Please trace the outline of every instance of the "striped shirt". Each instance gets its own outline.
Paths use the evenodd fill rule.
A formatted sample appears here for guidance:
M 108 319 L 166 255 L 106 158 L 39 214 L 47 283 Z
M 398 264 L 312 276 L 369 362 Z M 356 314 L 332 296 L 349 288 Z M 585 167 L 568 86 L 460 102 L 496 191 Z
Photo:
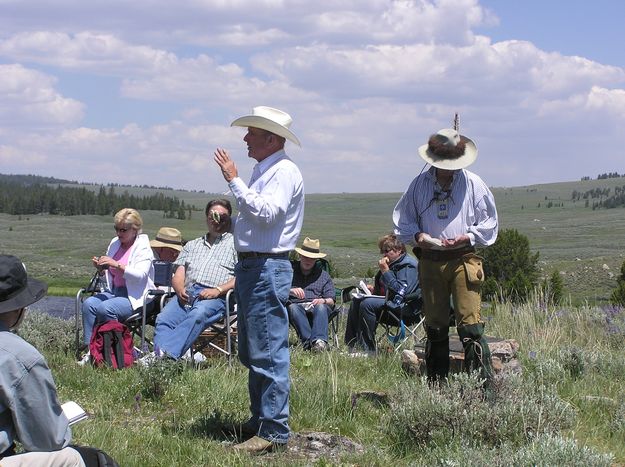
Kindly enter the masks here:
M 479 176 L 465 169 L 459 170 L 454 173 L 451 185 L 448 191 L 443 191 L 438 184 L 436 178 L 436 169 L 432 166 L 428 171 L 415 178 L 397 203 L 393 213 L 393 221 L 396 234 L 401 241 L 409 245 L 416 245 L 415 235 L 423 231 L 434 238 L 452 239 L 460 235 L 468 234 L 472 245 L 490 246 L 496 241 L 498 230 L 498 220 L 494 197 L 489 189 Z M 444 206 L 445 212 L 444 216 L 439 215 L 440 206 Z
M 195 239 L 186 243 L 177 259 L 174 263 L 177 266 L 181 265 L 186 267 L 185 282 L 185 287 L 191 284 L 201 284 L 207 287 L 214 287 L 224 284 L 234 276 L 234 267 L 237 261 L 237 254 L 234 248 L 233 235 L 230 233 L 224 233 L 214 241 L 213 246 L 206 241 L 206 236 Z
M 284 150 L 280 150 L 258 163 L 255 167 L 249 187 L 237 176 L 228 184 L 236 200 L 238 212 L 234 225 L 234 233 L 236 250 L 242 252 L 255 252 L 274 253 L 285 252 L 294 249 L 303 223 L 304 205 L 304 186 L 301 174 L 297 166 L 289 159 Z

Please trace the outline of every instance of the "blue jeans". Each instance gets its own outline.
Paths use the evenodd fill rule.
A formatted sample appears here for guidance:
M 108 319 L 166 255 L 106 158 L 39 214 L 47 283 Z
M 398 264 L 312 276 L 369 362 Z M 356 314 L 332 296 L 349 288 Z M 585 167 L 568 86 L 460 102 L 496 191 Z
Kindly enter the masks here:
M 287 443 L 289 435 L 288 417 L 289 413 L 289 395 L 290 391 L 289 374 L 290 359 L 288 345 L 289 324 L 287 311 L 285 305 L 288 299 L 293 272 L 290 262 L 286 259 L 266 258 L 248 258 L 238 262 L 235 268 L 236 285 L 235 290 L 238 308 L 238 344 L 240 362 L 249 369 L 248 389 L 250 398 L 251 422 L 258 426 L 258 436 L 277 443 Z
M 323 304 L 317 305 L 308 310 L 305 310 L 305 304 L 294 303 L 288 306 L 288 310 L 291 323 L 295 329 L 299 337 L 301 342 L 305 349 L 309 349 L 316 340 L 321 340 L 327 343 L 328 339 L 328 319 L 330 311 L 330 306 Z
M 350 307 L 347 320 L 345 338 L 346 345 L 351 348 L 359 347 L 363 350 L 368 351 L 372 351 L 376 350 L 375 334 L 379 318 L 385 303 L 385 298 L 372 297 L 368 298 L 363 298 L 354 298 Z
M 204 286 L 195 285 L 193 291 L 187 290 L 192 306 L 181 306 L 177 297 L 171 299 L 157 316 L 155 326 L 155 334 L 154 338 L 155 348 L 175 359 L 181 358 L 190 348 L 201 333 L 212 324 L 223 318 L 225 311 L 225 299 L 219 298 L 205 300 L 194 298 Z
M 134 311 L 127 296 L 127 290 L 124 286 L 119 288 L 114 288 L 112 292 L 101 292 L 88 298 L 82 303 L 82 312 L 84 343 L 89 345 L 94 326 L 107 321 L 116 320 L 122 322 L 132 315 Z

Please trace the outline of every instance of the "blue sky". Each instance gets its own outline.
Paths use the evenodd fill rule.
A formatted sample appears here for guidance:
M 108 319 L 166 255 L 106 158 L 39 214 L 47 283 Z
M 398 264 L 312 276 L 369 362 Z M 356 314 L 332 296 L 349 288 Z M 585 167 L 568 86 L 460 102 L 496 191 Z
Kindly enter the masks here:
M 400 192 L 424 166 L 415 151 L 432 133 L 451 124 L 454 112 L 460 112 L 461 132 L 475 140 L 480 154 L 472 168 L 492 186 L 512 186 L 577 179 L 613 171 L 624 173 L 620 143 L 625 120 L 625 58 L 623 54 L 625 1 L 400 0 L 195 0 L 191 1 L 59 0 L 44 3 L 27 0 L 0 0 L 0 173 L 31 173 L 91 182 L 145 184 L 221 192 L 227 189 L 211 157 L 216 146 L 231 150 L 243 179 L 248 180 L 254 162 L 246 157 L 242 129 L 228 127 L 231 121 L 261 104 L 284 109 L 294 117 L 292 129 L 302 142 L 302 149 L 287 145 L 287 150 L 303 171 L 307 192 Z

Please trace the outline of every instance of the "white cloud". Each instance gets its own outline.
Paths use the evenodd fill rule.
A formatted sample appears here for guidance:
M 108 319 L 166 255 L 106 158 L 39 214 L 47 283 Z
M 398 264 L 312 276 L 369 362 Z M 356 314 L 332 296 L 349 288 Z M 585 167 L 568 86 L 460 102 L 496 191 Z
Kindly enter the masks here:
M 63 0 L 36 8 L 13 4 L 11 14 L 0 5 L 0 58 L 17 63 L 0 66 L 0 158 L 9 167 L 26 171 L 33 160 L 47 174 L 83 180 L 178 186 L 223 191 L 225 185 L 211 158 L 215 146 L 231 149 L 244 179 L 250 174 L 252 163 L 245 155 L 241 130 L 227 127 L 231 120 L 262 103 L 286 109 L 294 116 L 293 129 L 303 142 L 303 149 L 287 148 L 302 169 L 309 191 L 401 191 L 423 165 L 415 150 L 434 131 L 450 124 L 455 111 L 461 112 L 461 129 L 476 140 L 481 153 L 474 168 L 493 184 L 511 184 L 515 178 L 548 181 L 556 169 L 559 177 L 578 178 L 579 164 L 561 164 L 562 154 L 577 154 L 589 142 L 602 148 L 602 161 L 612 164 L 614 151 L 596 138 L 599 128 L 613 137 L 625 123 L 625 71 L 619 67 L 599 64 L 585 58 L 545 52 L 526 40 L 494 42 L 473 30 L 498 21 L 475 0 L 340 0 L 193 1 L 176 4 L 162 0 L 128 3 L 124 9 L 112 8 L 110 2 Z M 99 84 L 105 82 L 111 102 L 98 102 Z M 80 91 L 72 92 L 74 81 L 80 81 Z
M 0 124 L 5 126 L 36 125 L 59 125 L 73 123 L 79 120 L 83 114 L 83 104 L 73 99 L 64 97 L 54 89 L 56 82 L 54 78 L 41 72 L 26 68 L 19 64 L 0 64 Z

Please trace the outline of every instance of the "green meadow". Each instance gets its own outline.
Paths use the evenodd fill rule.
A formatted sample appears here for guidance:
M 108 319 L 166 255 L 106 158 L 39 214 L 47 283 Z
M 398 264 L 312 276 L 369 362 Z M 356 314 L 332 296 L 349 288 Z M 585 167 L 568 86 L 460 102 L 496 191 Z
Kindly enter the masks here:
M 231 451 L 235 438 L 223 431 L 228 424 L 247 419 L 247 372 L 236 360 L 230 368 L 224 358 L 212 358 L 200 367 L 164 363 L 148 369 L 136 367 L 120 371 L 77 366 L 74 359 L 72 323 L 35 312 L 28 314 L 20 333 L 44 353 L 55 376 L 61 400 L 77 400 L 92 416 L 73 427 L 74 442 L 106 449 L 123 466 L 302 465 L 532 466 L 539 465 L 608 466 L 625 464 L 625 357 L 622 350 L 625 334 L 625 311 L 606 302 L 616 282 L 625 249 L 623 209 L 593 210 L 582 201 L 571 201 L 571 192 L 624 185 L 624 178 L 494 189 L 502 228 L 515 228 L 528 237 L 533 251 L 540 251 L 540 266 L 545 278 L 555 270 L 562 272 L 568 298 L 558 306 L 548 305 L 542 297 L 536 295 L 523 304 L 486 303 L 483 311 L 488 334 L 518 341 L 522 372 L 501 378 L 486 398 L 475 376 L 459 375 L 442 388 L 430 388 L 424 378 L 406 375 L 402 370 L 399 355 L 389 350 L 381 330 L 381 352 L 377 358 L 352 358 L 342 345 L 320 355 L 302 351 L 292 334 L 291 393 L 291 428 L 294 433 L 321 432 L 350 439 L 361 447 L 356 450 L 320 451 L 312 458 L 294 451 L 254 458 Z M 89 258 L 104 251 L 114 233 L 111 217 L 1 216 L 0 250 L 23 258 L 31 274 L 48 280 L 52 294 L 73 296 L 92 274 Z M 391 229 L 391 211 L 400 194 L 321 194 L 308 196 L 303 236 L 320 238 L 339 275 L 337 285 L 346 286 L 374 271 L 377 258 L 376 239 Z M 204 233 L 203 211 L 193 211 L 191 220 L 164 219 L 161 212 L 143 212 L 146 233 L 153 237 L 160 225 L 177 226 L 188 240 Z M 213 196 L 203 193 L 178 192 L 185 202 L 200 208 Z M 383 401 L 354 398 L 364 390 L 383 394 Z M 411 348 L 415 342 L 407 341 L 403 347 Z
M 625 214 L 623 208 L 593 210 L 582 201 L 572 201 L 572 191 L 584 192 L 596 188 L 612 188 L 625 185 L 625 178 L 604 179 L 493 189 L 500 218 L 500 228 L 514 228 L 529 238 L 532 250 L 540 253 L 540 268 L 546 278 L 556 269 L 562 274 L 567 292 L 574 303 L 605 303 L 616 284 L 616 276 L 625 257 Z M 104 251 L 113 235 L 112 216 L 83 216 L 69 217 L 40 215 L 28 216 L 12 216 L 0 213 L 0 250 L 21 256 L 34 273 L 50 282 L 54 294 L 71 295 L 88 280 L 91 270 L 89 258 Z M 401 193 L 313 194 L 307 196 L 305 220 L 302 235 L 320 239 L 322 248 L 329 253 L 339 275 L 339 283 L 348 283 L 375 270 L 377 254 L 376 239 L 392 229 L 391 212 Z M 192 212 L 192 218 L 183 220 L 165 219 L 161 212 L 141 212 L 145 222 L 144 231 L 152 238 L 163 224 L 181 229 L 185 239 L 193 239 L 205 230 L 203 208 L 208 200 L 220 196 L 201 192 L 167 191 L 198 210 Z M 127 188 L 131 194 L 151 194 L 156 190 L 144 188 Z

